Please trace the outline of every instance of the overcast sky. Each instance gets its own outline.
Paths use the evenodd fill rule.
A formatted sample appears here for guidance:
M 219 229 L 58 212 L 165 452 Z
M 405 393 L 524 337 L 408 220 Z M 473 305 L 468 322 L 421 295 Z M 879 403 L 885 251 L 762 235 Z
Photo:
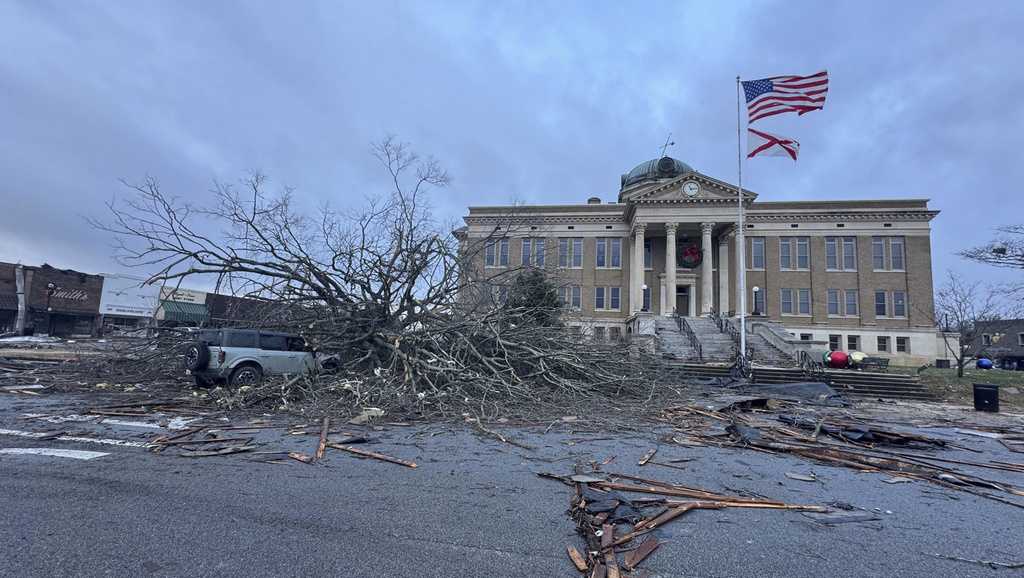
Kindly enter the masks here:
M 746 164 L 744 184 L 767 200 L 926 197 L 942 213 L 932 224 L 936 286 L 948 268 L 1008 281 L 1012 274 L 963 263 L 954 253 L 958 248 L 987 241 L 995 225 L 1023 222 L 1024 78 L 1024 2 L 1002 2 L 558 2 L 378 2 L 0 1 L 0 260 L 67 267 L 92 272 L 121 270 L 111 258 L 110 239 L 90 229 L 83 217 L 104 215 L 103 202 L 127 194 L 117 180 L 157 176 L 166 191 L 201 201 L 214 178 L 230 182 L 257 168 L 279 185 L 291 185 L 312 206 L 323 200 L 345 205 L 387 188 L 381 169 L 369 153 L 369 144 L 390 132 L 443 162 L 454 180 L 434 201 L 439 213 L 458 218 L 469 204 L 581 202 L 593 194 L 614 201 L 621 173 L 657 154 L 669 131 L 676 143 L 669 153 L 712 177 L 736 182 L 735 79 L 828 70 L 832 79 L 826 108 L 800 117 L 764 119 L 757 126 L 801 141 L 801 159 L 759 158 Z

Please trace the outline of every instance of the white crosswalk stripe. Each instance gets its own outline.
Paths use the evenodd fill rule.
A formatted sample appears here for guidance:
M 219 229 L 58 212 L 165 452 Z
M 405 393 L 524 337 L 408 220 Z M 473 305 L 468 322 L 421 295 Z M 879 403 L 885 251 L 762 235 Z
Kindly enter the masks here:
M 33 455 L 89 460 L 109 455 L 109 453 L 92 451 L 49 448 L 0 448 L 0 454 L 15 455 Z
M 105 438 L 95 438 L 87 437 L 62 435 L 52 438 L 54 440 L 116 446 L 143 448 L 150 448 L 151 444 L 144 442 Z M 40 438 L 45 437 L 49 434 L 42 432 L 33 432 L 17 430 L 4 429 L 0 429 L 0 435 L 28 438 Z

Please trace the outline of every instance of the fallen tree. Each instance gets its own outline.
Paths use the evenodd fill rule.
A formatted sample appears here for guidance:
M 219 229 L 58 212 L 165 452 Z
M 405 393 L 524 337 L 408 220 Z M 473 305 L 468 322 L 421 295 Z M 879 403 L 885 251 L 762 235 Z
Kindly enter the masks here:
M 337 212 L 325 207 L 312 217 L 299 210 L 296 194 L 288 188 L 271 195 L 262 174 L 247 178 L 242 189 L 217 183 L 211 206 L 191 203 L 166 194 L 154 178 L 131 186 L 133 197 L 109 206 L 113 218 L 93 224 L 116 237 L 119 260 L 124 264 L 153 271 L 147 282 L 174 285 L 193 277 L 214 278 L 219 289 L 269 304 L 259 326 L 298 333 L 318 352 L 337 354 L 342 361 L 338 376 L 305 387 L 318 387 L 343 378 L 353 392 L 353 379 L 365 390 L 360 397 L 440 405 L 494 403 L 509 400 L 534 400 L 547 393 L 575 396 L 628 391 L 642 382 L 623 347 L 581 342 L 579 336 L 562 327 L 555 288 L 538 286 L 538 274 L 511 269 L 488 279 L 473 274 L 474 261 L 491 239 L 507 234 L 513 226 L 497 227 L 491 238 L 460 240 L 432 217 L 428 193 L 448 184 L 448 175 L 434 160 L 422 160 L 392 138 L 374 146 L 374 153 L 387 172 L 391 191 L 370 200 L 360 211 Z M 508 288 L 496 298 L 498 286 Z

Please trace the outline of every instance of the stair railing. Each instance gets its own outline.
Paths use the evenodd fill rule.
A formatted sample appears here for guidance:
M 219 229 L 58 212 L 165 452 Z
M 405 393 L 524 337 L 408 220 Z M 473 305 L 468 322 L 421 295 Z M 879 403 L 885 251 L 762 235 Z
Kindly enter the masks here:
M 674 312 L 673 316 L 675 319 L 679 332 L 687 336 L 690 342 L 690 344 L 696 353 L 699 360 L 703 361 L 702 346 L 694 331 L 687 321 L 680 315 Z
M 797 350 L 796 355 L 800 369 L 807 378 L 820 382 L 830 383 L 831 379 L 822 362 L 818 360 L 808 352 L 804 350 Z

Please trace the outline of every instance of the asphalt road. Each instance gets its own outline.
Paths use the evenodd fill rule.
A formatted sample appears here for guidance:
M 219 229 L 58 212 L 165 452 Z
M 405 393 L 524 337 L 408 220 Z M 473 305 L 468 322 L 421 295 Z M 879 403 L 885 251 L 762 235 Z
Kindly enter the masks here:
M 318 465 L 257 463 L 250 454 L 189 459 L 136 446 L 167 430 L 144 426 L 70 422 L 55 424 L 25 417 L 26 412 L 65 416 L 83 411 L 93 400 L 83 396 L 50 394 L 32 396 L 0 394 L 0 494 L 2 505 L 0 576 L 349 576 L 353 577 L 578 576 L 564 554 L 567 544 L 582 548 L 567 512 L 570 488 L 534 475 L 539 471 L 570 473 L 573 464 L 614 458 L 604 469 L 658 478 L 717 491 L 747 491 L 790 502 L 820 504 L 840 501 L 878 513 L 877 521 L 824 526 L 797 512 L 746 510 L 695 511 L 665 527 L 659 536 L 665 543 L 642 565 L 648 576 L 985 576 L 1017 573 L 937 557 L 932 554 L 1011 562 L 1024 561 L 1024 510 L 922 483 L 885 484 L 883 474 L 863 473 L 744 450 L 659 446 L 658 459 L 693 458 L 682 471 L 655 466 L 637 467 L 636 458 L 658 443 L 656 434 L 579 434 L 562 427 L 543 435 L 543 428 L 502 430 L 538 448 L 525 450 L 451 426 L 390 427 L 374 432 L 369 449 L 418 462 L 418 469 L 356 458 L 332 449 Z M 312 452 L 316 436 L 288 436 L 280 430 L 263 430 L 258 439 L 266 448 Z M 961 442 L 986 453 L 946 452 L 944 456 L 1023 461 L 986 438 L 965 438 Z M 32 438 L 24 435 L 57 430 L 105 442 Z M 785 473 L 815 473 L 818 483 L 787 479 Z M 1022 484 L 1023 474 L 984 475 Z M 48 455 L 53 450 L 72 450 L 105 454 Z

